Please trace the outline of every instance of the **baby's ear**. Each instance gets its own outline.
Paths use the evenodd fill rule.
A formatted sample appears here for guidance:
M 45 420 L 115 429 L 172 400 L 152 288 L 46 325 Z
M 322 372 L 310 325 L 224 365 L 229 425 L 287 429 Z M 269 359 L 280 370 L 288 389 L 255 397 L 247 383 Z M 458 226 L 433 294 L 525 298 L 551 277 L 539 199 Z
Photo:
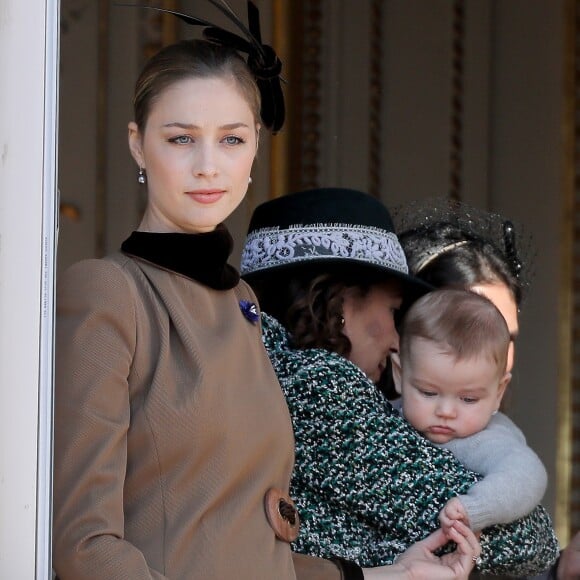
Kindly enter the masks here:
M 396 391 L 400 396 L 402 390 L 401 385 L 402 381 L 401 372 L 400 356 L 399 353 L 394 352 L 390 354 L 393 379 Z

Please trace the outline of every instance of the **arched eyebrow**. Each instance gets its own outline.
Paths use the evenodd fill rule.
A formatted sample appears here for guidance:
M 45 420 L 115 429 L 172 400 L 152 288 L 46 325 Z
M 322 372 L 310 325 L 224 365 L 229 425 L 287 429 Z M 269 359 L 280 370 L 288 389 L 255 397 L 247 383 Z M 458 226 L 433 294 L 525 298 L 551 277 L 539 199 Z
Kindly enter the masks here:
M 168 123 L 162 126 L 169 128 L 174 127 L 187 130 L 200 130 L 201 127 L 189 123 L 175 122 L 171 122 L 173 123 Z M 248 124 L 241 122 L 235 122 L 233 123 L 226 124 L 219 127 L 220 130 L 234 130 L 240 128 L 249 128 Z

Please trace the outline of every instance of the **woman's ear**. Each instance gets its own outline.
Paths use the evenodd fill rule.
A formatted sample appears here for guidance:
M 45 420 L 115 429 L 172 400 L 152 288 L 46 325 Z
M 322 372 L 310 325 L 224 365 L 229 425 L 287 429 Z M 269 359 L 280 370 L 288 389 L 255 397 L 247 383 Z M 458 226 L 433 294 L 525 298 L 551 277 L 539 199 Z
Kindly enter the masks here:
M 497 400 L 497 404 L 498 410 L 509 383 L 511 381 L 512 375 L 510 372 L 506 372 L 500 380 L 498 387 Z
M 256 125 L 256 155 L 257 153 L 259 148 L 260 134 L 261 125 L 259 123 L 257 124 Z
M 402 374 L 401 370 L 400 357 L 399 353 L 391 353 L 390 357 L 393 377 L 393 381 L 395 386 L 395 389 L 400 396 L 402 393 Z
M 143 156 L 142 145 L 142 137 L 138 127 L 136 123 L 132 121 L 128 126 L 128 138 L 129 148 L 132 155 L 137 164 L 140 168 L 146 169 L 146 168 Z

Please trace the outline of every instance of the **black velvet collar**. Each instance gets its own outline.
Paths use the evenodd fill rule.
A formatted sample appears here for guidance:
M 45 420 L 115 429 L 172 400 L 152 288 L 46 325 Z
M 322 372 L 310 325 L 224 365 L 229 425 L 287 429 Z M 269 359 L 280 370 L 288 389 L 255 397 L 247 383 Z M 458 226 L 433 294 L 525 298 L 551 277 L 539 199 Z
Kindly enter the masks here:
M 180 274 L 217 290 L 226 290 L 235 287 L 239 281 L 239 274 L 237 270 L 226 262 L 232 251 L 234 241 L 225 226 L 219 225 L 214 231 L 200 234 L 174 233 L 157 233 L 134 231 L 128 239 L 123 242 L 121 249 L 124 253 L 144 260 L 163 268 Z

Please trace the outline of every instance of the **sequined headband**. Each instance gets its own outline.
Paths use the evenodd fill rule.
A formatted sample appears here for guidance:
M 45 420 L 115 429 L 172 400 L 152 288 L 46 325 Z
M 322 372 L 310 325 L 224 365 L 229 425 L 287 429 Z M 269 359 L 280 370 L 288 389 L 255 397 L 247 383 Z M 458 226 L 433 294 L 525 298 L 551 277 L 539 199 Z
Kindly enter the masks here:
M 426 257 L 416 265 L 414 274 L 416 275 L 420 273 L 423 269 L 436 259 L 442 255 L 458 247 L 465 245 L 470 243 L 466 240 L 448 244 L 435 250 L 433 253 Z

